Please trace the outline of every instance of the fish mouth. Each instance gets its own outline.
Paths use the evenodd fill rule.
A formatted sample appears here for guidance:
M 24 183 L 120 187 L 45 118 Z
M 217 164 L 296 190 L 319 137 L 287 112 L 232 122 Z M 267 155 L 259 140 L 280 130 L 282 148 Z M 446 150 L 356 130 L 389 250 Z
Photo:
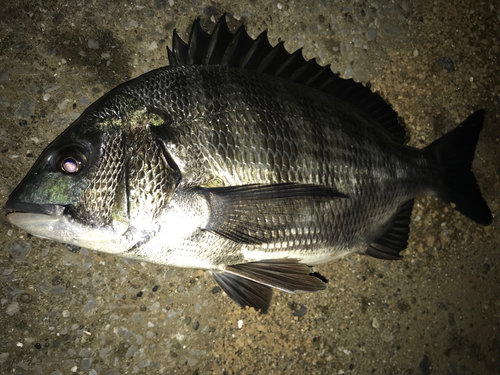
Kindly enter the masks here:
M 68 210 L 68 206 L 53 204 L 38 204 L 21 202 L 9 199 L 6 204 L 5 208 L 7 211 L 6 220 L 11 224 L 29 233 L 34 236 L 49 240 L 53 240 L 64 243 L 110 253 L 119 253 L 123 251 L 120 245 L 120 238 L 128 228 L 128 223 L 121 223 L 117 222 L 103 227 L 87 225 L 72 217 Z
M 6 220 L 13 225 L 25 230 L 34 235 L 43 238 L 52 239 L 46 228 L 52 226 L 62 218 L 66 206 L 64 206 L 53 204 L 37 204 L 20 202 L 9 199 L 6 204 L 5 209 L 7 211 Z M 39 231 L 42 227 L 46 229 L 42 232 Z
M 25 214 L 38 214 L 52 216 L 58 216 L 62 215 L 65 209 L 65 206 L 58 205 L 54 204 L 38 204 L 19 202 L 14 201 L 9 199 L 6 204 L 5 209 L 7 212 L 7 219 L 9 222 L 9 216 L 14 213 Z

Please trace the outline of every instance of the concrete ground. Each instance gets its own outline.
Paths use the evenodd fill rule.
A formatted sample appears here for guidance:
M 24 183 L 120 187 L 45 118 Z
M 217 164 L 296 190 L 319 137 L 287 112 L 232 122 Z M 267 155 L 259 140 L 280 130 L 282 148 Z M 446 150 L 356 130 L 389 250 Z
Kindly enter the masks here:
M 497 216 L 490 227 L 479 226 L 430 197 L 419 197 L 413 212 L 410 243 L 401 262 L 389 262 L 355 255 L 317 268 L 329 281 L 328 290 L 315 294 L 276 294 L 268 314 L 238 308 L 216 285 L 207 272 L 133 262 L 83 249 L 73 254 L 65 245 L 32 237 L 0 220 L 0 374 L 369 374 L 500 374 L 499 220 Z M 477 150 L 474 169 L 485 198 L 496 216 L 500 203 L 500 96 L 500 3 L 490 0 L 480 2 L 428 1 L 249 1 L 165 0 L 50 2 L 21 0 L 3 4 L 0 25 L 0 203 L 3 207 L 10 192 L 21 180 L 42 150 L 95 100 L 121 82 L 167 64 L 166 49 L 176 28 L 185 39 L 191 23 L 196 16 L 208 30 L 224 11 L 233 29 L 243 23 L 254 37 L 267 28 L 273 45 L 282 39 L 289 52 L 304 46 L 304 54 L 332 67 L 342 75 L 370 85 L 392 104 L 408 127 L 412 145 L 422 147 L 454 127 L 476 109 L 486 108 L 487 117 Z

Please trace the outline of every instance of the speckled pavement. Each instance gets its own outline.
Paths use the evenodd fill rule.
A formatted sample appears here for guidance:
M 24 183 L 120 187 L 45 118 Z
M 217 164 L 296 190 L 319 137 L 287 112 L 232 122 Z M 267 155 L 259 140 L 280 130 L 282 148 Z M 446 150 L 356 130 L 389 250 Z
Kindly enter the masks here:
M 166 50 L 175 27 L 184 39 L 195 16 L 209 30 L 224 11 L 233 30 L 243 22 L 253 37 L 268 28 L 271 42 L 284 41 L 289 52 L 303 46 L 306 58 L 316 57 L 342 75 L 370 85 L 391 103 L 408 126 L 412 145 L 422 147 L 454 127 L 476 109 L 485 108 L 488 116 L 477 148 L 474 171 L 495 217 L 491 227 L 478 226 L 430 197 L 419 197 L 413 211 L 410 242 L 403 261 L 390 262 L 355 255 L 316 268 L 330 280 L 326 291 L 315 294 L 276 293 L 268 315 L 237 307 L 204 271 L 177 269 L 130 261 L 83 249 L 74 254 L 64 245 L 31 237 L 0 219 L 0 374 L 307 374 L 500 374 L 499 204 L 500 178 L 500 15 L 500 2 L 410 1 L 245 1 L 167 0 L 48 2 L 23 0 L 3 3 L 0 24 L 0 205 L 4 205 L 11 190 L 19 183 L 43 148 L 84 111 L 86 107 L 119 83 L 167 64 Z

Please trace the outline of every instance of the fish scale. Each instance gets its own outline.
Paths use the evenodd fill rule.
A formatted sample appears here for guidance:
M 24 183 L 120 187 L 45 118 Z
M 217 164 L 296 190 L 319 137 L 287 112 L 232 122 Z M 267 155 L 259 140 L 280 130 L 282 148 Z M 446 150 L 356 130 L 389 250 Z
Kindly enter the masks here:
M 208 269 L 222 288 L 236 303 L 267 311 L 273 288 L 289 292 L 323 290 L 326 280 L 309 267 L 355 252 L 393 261 L 407 245 L 413 199 L 419 194 L 432 194 L 479 224 L 487 225 L 493 219 L 470 169 L 485 113 L 476 111 L 454 130 L 421 150 L 403 145 L 405 133 L 396 113 L 380 96 L 351 80 L 344 80 L 312 60 L 306 61 L 298 50 L 291 55 L 279 44 L 272 48 L 265 33 L 253 40 L 242 27 L 233 34 L 222 16 L 212 34 L 206 34 L 196 20 L 188 43 L 184 43 L 175 32 L 169 56 L 171 66 L 161 68 L 122 84 L 94 103 L 42 153 L 29 173 L 9 197 L 7 221 L 35 235 L 126 257 L 167 265 Z M 108 140 L 123 140 L 112 144 Z

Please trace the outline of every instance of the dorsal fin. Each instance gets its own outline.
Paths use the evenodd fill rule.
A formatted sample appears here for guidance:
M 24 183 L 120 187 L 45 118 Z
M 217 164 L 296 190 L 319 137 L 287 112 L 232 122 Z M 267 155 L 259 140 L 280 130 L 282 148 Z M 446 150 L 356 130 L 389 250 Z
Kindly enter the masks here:
M 199 19 L 194 20 L 188 43 L 183 42 L 175 30 L 172 42 L 172 50 L 168 49 L 169 62 L 171 66 L 187 65 L 222 65 L 257 71 L 272 75 L 316 89 L 331 95 L 358 108 L 385 128 L 391 135 L 394 141 L 404 144 L 406 136 L 405 129 L 400 123 L 396 112 L 377 93 L 373 93 L 370 89 L 350 79 L 344 79 L 333 73 L 329 65 L 322 67 L 314 59 L 305 60 L 300 49 L 292 53 L 286 51 L 282 42 L 273 47 L 269 42 L 266 31 L 262 32 L 255 40 L 250 37 L 242 25 L 234 34 L 228 29 L 225 13 L 219 20 L 211 34 L 206 33 L 201 27 Z

